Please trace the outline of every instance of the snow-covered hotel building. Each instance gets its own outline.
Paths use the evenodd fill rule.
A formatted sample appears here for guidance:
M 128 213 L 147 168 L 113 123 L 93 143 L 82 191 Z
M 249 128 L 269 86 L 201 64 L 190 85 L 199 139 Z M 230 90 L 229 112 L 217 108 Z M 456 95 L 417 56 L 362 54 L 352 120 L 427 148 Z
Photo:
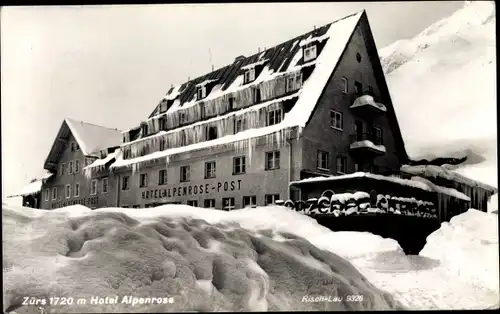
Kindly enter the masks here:
M 141 208 L 170 203 L 178 203 L 229 210 L 250 205 L 266 205 L 277 200 L 301 198 L 289 188 L 290 183 L 310 177 L 347 174 L 361 171 L 390 175 L 408 161 L 402 137 L 366 13 L 361 11 L 248 57 L 240 56 L 231 64 L 171 88 L 149 116 L 134 128 L 124 131 L 112 130 L 66 119 L 63 123 L 45 164 L 45 169 L 55 174 L 43 182 L 40 207 L 49 209 L 77 203 L 92 207 L 112 206 Z
M 365 11 L 349 16 L 248 57 L 239 56 L 229 65 L 171 88 L 149 117 L 132 129 L 122 132 L 123 138 L 120 149 L 86 168 L 92 178 L 113 173 L 117 206 L 144 207 L 167 203 L 179 203 L 227 209 L 241 208 L 247 205 L 265 205 L 279 199 L 289 198 L 289 182 L 312 176 L 338 174 L 364 170 L 376 172 L 389 172 L 400 167 L 407 157 Z

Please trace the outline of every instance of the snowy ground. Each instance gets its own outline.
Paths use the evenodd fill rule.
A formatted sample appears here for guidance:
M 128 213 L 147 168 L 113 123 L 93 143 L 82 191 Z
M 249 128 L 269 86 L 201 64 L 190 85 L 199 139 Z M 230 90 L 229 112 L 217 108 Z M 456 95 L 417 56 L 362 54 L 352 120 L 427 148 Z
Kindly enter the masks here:
M 52 307 L 60 312 L 135 311 L 178 311 L 327 310 L 395 309 L 400 305 L 413 309 L 462 309 L 495 307 L 499 304 L 498 271 L 498 238 L 497 215 L 471 210 L 457 217 L 430 236 L 421 256 L 405 256 L 397 242 L 367 233 L 349 232 L 333 232 L 317 224 L 315 220 L 282 207 L 265 207 L 228 212 L 177 205 L 146 209 L 101 209 L 92 211 L 82 206 L 73 206 L 52 211 L 44 211 L 4 206 L 4 309 L 23 301 L 22 296 L 46 297 L 53 295 L 88 299 L 92 296 L 174 297 L 175 303 L 164 305 L 113 305 L 108 308 L 96 305 Z M 302 302 L 304 296 L 338 296 L 347 294 L 363 295 L 363 302 Z M 15 311 L 21 313 L 36 307 L 21 307 Z

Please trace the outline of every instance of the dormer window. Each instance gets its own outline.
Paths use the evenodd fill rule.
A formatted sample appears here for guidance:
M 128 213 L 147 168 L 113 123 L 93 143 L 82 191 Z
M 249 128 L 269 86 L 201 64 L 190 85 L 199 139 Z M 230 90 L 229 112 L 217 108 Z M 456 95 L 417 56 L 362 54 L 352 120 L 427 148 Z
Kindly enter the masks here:
M 198 86 L 197 91 L 197 98 L 198 100 L 202 99 L 206 97 L 206 86 Z
M 317 49 L 316 45 L 312 45 L 308 47 L 305 47 L 304 50 L 304 62 L 307 62 L 316 59 L 317 55 Z
M 247 70 L 246 70 L 244 74 L 244 84 L 251 82 L 255 80 L 255 68 L 251 68 Z
M 143 124 L 142 127 L 142 135 L 144 136 L 148 135 L 148 126 L 147 124 Z

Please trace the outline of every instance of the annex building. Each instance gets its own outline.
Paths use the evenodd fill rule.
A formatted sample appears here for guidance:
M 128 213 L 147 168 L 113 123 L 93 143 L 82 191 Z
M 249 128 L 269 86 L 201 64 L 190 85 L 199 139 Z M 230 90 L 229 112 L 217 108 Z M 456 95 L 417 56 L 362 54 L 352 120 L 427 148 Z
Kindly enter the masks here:
M 41 192 L 36 207 L 50 209 L 75 204 L 83 204 L 92 208 L 108 206 L 143 208 L 162 204 L 177 203 L 228 210 L 257 205 L 264 206 L 279 200 L 300 198 L 300 192 L 290 188 L 290 183 L 317 176 L 336 176 L 359 172 L 389 175 L 399 171 L 408 158 L 366 13 L 363 11 L 346 17 L 248 57 L 240 56 L 231 64 L 171 88 L 150 114 L 134 128 L 122 131 L 110 129 L 68 119 L 63 122 L 45 163 L 44 167 L 50 174 L 39 182 Z

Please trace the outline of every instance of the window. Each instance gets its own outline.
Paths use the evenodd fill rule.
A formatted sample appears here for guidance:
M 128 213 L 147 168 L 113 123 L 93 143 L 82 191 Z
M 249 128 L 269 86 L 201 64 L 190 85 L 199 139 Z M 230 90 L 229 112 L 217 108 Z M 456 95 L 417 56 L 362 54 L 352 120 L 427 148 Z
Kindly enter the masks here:
M 122 190 L 128 190 L 129 188 L 129 176 L 124 176 L 122 179 Z
M 268 126 L 274 125 L 280 123 L 282 119 L 282 109 L 280 108 L 281 109 L 276 109 L 269 112 L 268 113 Z
M 280 199 L 279 194 L 268 194 L 266 195 L 265 196 L 265 206 L 272 205 L 278 200 Z
M 251 69 L 246 70 L 244 74 L 244 84 L 251 82 L 255 80 L 255 68 L 251 68 Z
M 131 156 L 131 149 L 129 148 L 124 148 L 123 151 L 124 159 L 129 159 Z
M 71 142 L 71 152 L 74 152 L 75 150 L 75 142 Z
M 240 156 L 238 157 L 234 157 L 233 160 L 233 174 L 242 174 L 246 172 L 246 157 L 244 156 Z
M 302 73 L 300 72 L 301 73 L 297 73 L 295 79 L 295 86 L 296 84 L 295 88 L 297 89 L 301 87 L 302 85 Z
M 206 140 L 212 140 L 217 139 L 217 128 L 215 126 L 211 126 L 206 128 Z
M 337 174 L 344 174 L 346 173 L 347 163 L 347 158 L 344 156 L 337 156 L 336 161 L 336 170 Z
M 80 166 L 80 162 L 81 161 L 77 160 L 75 162 L 75 173 L 78 173 L 79 171 Z
M 235 128 L 234 132 L 235 134 L 245 130 L 247 129 L 247 121 L 246 117 L 239 117 L 235 122 L 235 124 L 234 128 Z
M 103 177 L 102 184 L 102 193 L 107 193 L 108 191 L 108 179 L 106 176 L 104 179 Z
M 95 179 L 91 181 L 91 189 L 90 194 L 93 195 L 97 194 L 97 179 L 96 181 Z
M 359 171 L 359 165 L 360 164 L 356 163 L 354 165 L 354 171 L 357 172 Z
M 186 182 L 190 180 L 190 166 L 182 166 L 180 169 L 180 181 L 182 182 Z
M 358 51 L 358 53 L 356 53 L 356 59 L 358 63 L 360 63 L 362 59 L 361 55 Z
M 53 187 L 52 192 L 52 200 L 56 200 L 57 198 L 57 187 Z
M 139 187 L 147 187 L 148 184 L 147 179 L 147 173 L 142 173 L 144 174 L 140 174 L 140 178 Z
M 214 178 L 216 177 L 216 163 L 215 161 L 205 162 L 205 179 Z
M 80 149 L 79 145 L 78 144 L 77 142 L 75 145 L 75 151 L 79 151 Z
M 383 133 L 382 129 L 377 127 L 373 127 L 374 132 L 374 136 L 375 144 L 378 145 L 382 145 L 383 143 Z
M 70 161 L 69 164 L 69 169 L 68 173 L 71 174 L 73 174 L 73 161 Z
M 357 81 L 354 82 L 355 92 L 357 96 L 362 95 L 362 83 L 361 83 Z
M 199 86 L 197 89 L 197 100 L 202 99 L 206 97 L 206 87 L 204 86 Z
M 167 184 L 167 170 L 163 169 L 165 170 L 160 170 L 158 176 L 159 180 L 158 181 L 158 185 L 163 185 Z
M 341 112 L 336 112 L 338 111 L 331 110 L 330 113 L 330 117 L 331 127 L 338 130 L 342 130 L 343 128 L 343 116 Z
M 223 198 L 222 205 L 223 203 L 223 210 L 229 211 L 233 209 L 235 209 L 235 199 L 233 198 Z
M 164 137 L 161 137 L 159 140 L 159 147 L 160 151 L 164 151 L 165 149 L 165 143 L 166 141 Z
M 189 200 L 191 201 L 187 201 L 187 205 L 189 206 L 198 207 L 198 201 L 196 200 Z
M 69 184 L 68 183 L 65 187 L 65 198 L 70 198 L 71 196 L 71 185 Z
M 374 91 L 372 86 L 370 85 L 368 85 L 367 89 L 368 87 L 368 92 L 372 97 L 374 95 Z
M 318 150 L 317 155 L 317 167 L 318 169 L 329 170 L 328 159 L 329 161 L 329 156 L 328 152 L 326 152 Z
M 343 93 L 346 93 L 347 95 L 348 91 L 348 82 L 347 78 L 343 77 L 341 78 L 342 80 L 342 89 Z
M 279 169 L 280 167 L 280 152 L 278 151 L 275 151 L 271 152 L 267 152 L 266 155 L 266 163 L 265 168 L 266 170 Z
M 312 45 L 312 46 L 305 48 L 304 49 L 304 62 L 307 62 L 316 58 L 317 56 L 317 49 L 316 45 Z
M 234 97 L 230 97 L 229 100 L 229 106 L 230 110 L 233 110 L 234 108 Z
M 80 185 L 79 183 L 75 183 L 74 191 L 74 195 L 75 197 L 79 197 L 80 195 Z
M 181 125 L 185 123 L 186 121 L 185 114 L 184 112 L 180 112 L 179 116 L 179 120 Z
M 60 175 L 64 175 L 65 169 L 65 163 L 62 163 L 61 166 L 60 171 Z
M 148 126 L 147 124 L 143 124 L 142 127 L 142 135 L 144 136 L 148 135 Z
M 160 118 L 158 119 L 159 125 L 159 129 L 162 130 L 166 130 L 166 119 L 164 118 Z
M 140 205 L 133 205 L 132 208 L 141 208 Z
M 50 195 L 50 191 L 49 189 L 45 189 L 45 201 L 49 201 Z
M 261 101 L 261 97 L 260 88 L 256 87 L 254 87 L 253 90 L 253 97 L 254 103 L 260 103 Z
M 256 196 L 244 196 L 243 199 L 243 207 L 256 207 L 257 203 L 256 200 Z
M 205 199 L 204 202 L 204 208 L 215 208 L 215 199 Z
M 291 77 L 288 77 L 287 81 L 286 85 L 287 83 L 287 91 L 289 92 L 295 90 L 295 77 L 293 76 L 289 76 Z

